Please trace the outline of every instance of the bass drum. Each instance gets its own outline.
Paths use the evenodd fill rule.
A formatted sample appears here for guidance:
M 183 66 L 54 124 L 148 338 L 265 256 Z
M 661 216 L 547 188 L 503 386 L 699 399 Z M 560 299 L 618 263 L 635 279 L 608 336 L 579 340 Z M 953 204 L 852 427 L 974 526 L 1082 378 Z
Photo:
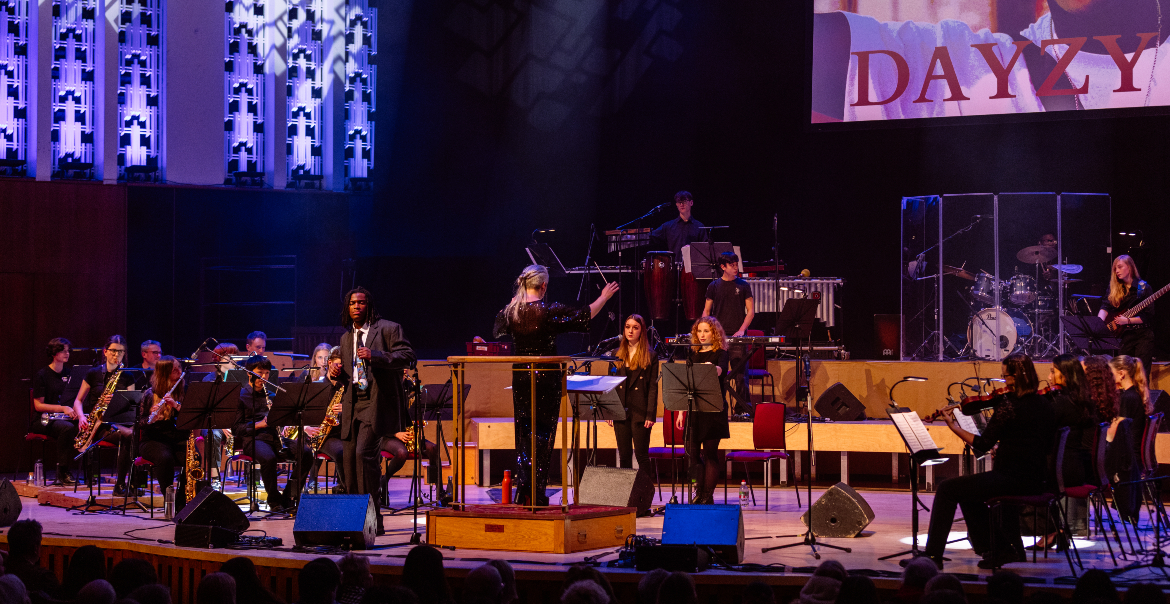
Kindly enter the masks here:
M 998 361 L 1021 348 L 1023 344 L 1032 334 L 1032 325 L 1024 313 L 1015 309 L 993 307 L 978 311 L 971 320 L 967 333 L 968 341 L 975 355 L 980 358 Z
M 668 251 L 649 251 L 643 263 L 643 279 L 648 311 L 651 318 L 655 320 L 664 320 L 670 317 L 676 286 L 676 277 L 673 253 Z

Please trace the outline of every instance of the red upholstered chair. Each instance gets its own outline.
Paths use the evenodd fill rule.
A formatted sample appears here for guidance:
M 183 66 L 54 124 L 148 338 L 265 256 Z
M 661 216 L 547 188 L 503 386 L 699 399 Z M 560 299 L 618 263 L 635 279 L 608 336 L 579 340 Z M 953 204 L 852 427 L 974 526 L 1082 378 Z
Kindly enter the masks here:
M 315 454 L 315 459 L 319 460 L 321 466 L 318 470 L 318 480 L 314 482 L 314 494 L 318 494 L 319 485 L 323 478 L 325 481 L 325 486 L 327 493 L 329 490 L 329 474 L 328 472 L 330 463 L 337 463 L 325 451 L 320 451 Z M 336 486 L 336 478 L 334 481 L 334 489 Z
M 761 385 L 761 402 L 763 402 L 763 390 L 766 383 L 770 385 L 773 403 L 777 400 L 774 380 L 767 368 L 766 350 L 761 347 L 752 354 L 748 362 L 748 367 L 743 374 L 744 388 L 750 400 L 750 386 L 752 380 L 759 380 Z M 745 330 L 745 336 L 765 336 L 764 332 L 760 330 Z
M 1048 534 L 1048 518 L 1055 519 L 1058 536 L 1062 534 L 1070 546 L 1064 550 L 1071 574 L 1076 577 L 1076 572 L 1070 551 L 1075 552 L 1077 556 L 1077 563 L 1083 568 L 1064 510 L 1058 503 L 1065 494 L 1062 471 L 1065 448 L 1069 432 L 1069 427 L 1062 427 L 1057 432 L 1054 453 L 1050 458 L 1055 460 L 1049 469 L 1056 482 L 1055 492 L 1043 493 L 1037 495 L 993 497 L 986 502 L 991 510 L 993 527 L 1002 525 L 1002 508 L 1007 505 L 1020 506 L 1032 506 L 1037 516 L 1042 509 L 1045 517 L 1043 534 Z M 991 551 L 996 551 L 995 535 L 997 531 L 993 530 L 991 537 Z M 1036 563 L 1036 550 L 1033 549 L 1033 563 Z M 1047 548 L 1044 555 L 1047 557 Z
M 677 482 L 677 461 L 685 460 L 684 439 L 684 429 L 678 429 L 675 424 L 676 412 L 664 410 L 664 415 L 661 421 L 656 423 L 662 426 L 665 447 L 649 447 L 649 456 L 654 464 L 655 480 L 658 490 L 659 499 L 662 499 L 661 481 L 659 477 L 659 461 L 671 461 L 671 492 L 673 497 L 675 486 Z
M 785 450 L 785 416 L 786 406 L 782 403 L 757 403 L 753 423 L 753 451 L 729 451 L 726 455 L 728 466 L 728 477 L 724 485 L 725 505 L 728 499 L 727 483 L 731 480 L 731 470 L 733 462 L 742 462 L 747 473 L 749 463 L 758 462 L 763 464 L 765 473 L 765 512 L 769 508 L 768 495 L 773 460 L 780 459 L 783 463 L 787 463 L 788 456 Z M 799 487 L 794 480 L 793 485 L 798 501 L 798 507 L 801 506 Z M 753 504 L 755 506 L 754 489 L 749 481 Z
M 138 457 L 133 460 L 133 472 L 144 471 L 148 474 L 146 483 L 150 496 L 149 513 L 151 518 L 154 519 L 154 489 L 151 483 L 154 477 L 153 473 L 154 463 L 142 457 Z M 127 507 L 124 503 L 122 511 L 125 516 Z M 132 477 L 128 483 L 134 485 L 135 483 Z M 127 495 L 123 501 L 129 498 Z
M 25 436 L 26 443 L 40 443 L 41 450 L 40 457 L 42 463 L 45 458 L 47 441 L 52 440 L 52 437 L 32 432 L 28 432 Z M 33 401 L 33 391 L 30 387 L 29 392 L 29 422 L 25 425 L 32 425 L 31 422 L 36 420 L 35 418 L 39 415 L 35 409 L 35 405 Z M 18 468 L 22 468 L 23 458 L 18 461 Z M 24 449 L 22 449 L 20 454 L 22 458 L 24 453 Z M 46 476 L 46 484 L 49 480 Z M 49 472 L 46 467 L 45 472 Z M 28 483 L 26 478 L 26 485 Z

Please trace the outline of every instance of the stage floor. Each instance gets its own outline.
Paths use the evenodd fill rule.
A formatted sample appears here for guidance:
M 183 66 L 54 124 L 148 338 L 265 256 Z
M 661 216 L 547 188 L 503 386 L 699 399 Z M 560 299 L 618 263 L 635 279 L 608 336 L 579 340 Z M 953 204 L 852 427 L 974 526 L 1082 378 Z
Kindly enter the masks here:
M 254 520 L 251 525 L 254 533 L 280 537 L 285 541 L 282 548 L 259 550 L 189 550 L 169 544 L 175 528 L 158 514 L 154 520 L 141 511 L 124 515 L 107 513 L 79 514 L 54 505 L 38 505 L 35 498 L 22 497 L 22 518 L 35 518 L 44 525 L 46 545 L 64 547 L 90 543 L 174 557 L 188 556 L 219 563 L 233 556 L 245 555 L 283 567 L 297 566 L 321 553 L 293 553 L 293 520 Z M 764 511 L 762 490 L 756 488 L 757 503 L 744 511 L 746 544 L 744 564 L 770 566 L 769 572 L 733 572 L 713 569 L 695 576 L 698 583 L 729 582 L 740 584 L 758 578 L 777 585 L 801 585 L 817 562 L 806 545 L 764 553 L 760 549 L 796 541 L 804 528 L 793 488 L 772 487 L 769 511 Z M 823 542 L 853 549 L 850 553 L 821 548 L 822 559 L 836 559 L 852 571 L 869 571 L 883 589 L 894 588 L 900 568 L 897 559 L 881 561 L 877 558 L 907 549 L 911 536 L 911 497 L 906 491 L 860 490 L 876 517 L 859 538 L 827 539 Z M 443 550 L 449 567 L 458 576 L 488 559 L 506 559 L 531 578 L 536 573 L 560 573 L 564 567 L 607 552 L 603 550 L 564 555 L 462 550 Z M 415 520 L 408 514 L 385 515 L 386 535 L 378 538 L 375 549 L 365 552 L 379 574 L 397 575 L 407 551 Z M 1014 563 L 1007 567 L 1025 577 L 1033 588 L 1068 586 L 1069 569 L 1063 554 L 1050 552 L 1046 561 L 1041 553 L 1037 563 Z M 948 547 L 946 572 L 961 574 L 964 581 L 971 581 L 973 593 L 981 593 L 983 580 L 991 573 L 975 567 L 979 559 L 963 541 Z M 1095 535 L 1076 540 L 1086 568 L 1114 569 L 1104 542 Z M 636 534 L 658 538 L 664 521 L 660 515 L 637 519 Z M 405 502 L 410 480 L 397 478 L 390 480 L 392 502 Z M 491 504 L 488 488 L 467 487 L 468 503 Z M 1152 580 L 1163 575 L 1138 569 L 1124 575 L 1129 580 Z M 920 543 L 924 544 L 929 513 L 920 513 Z M 952 539 L 962 536 L 965 526 L 959 521 L 953 528 Z M 418 530 L 425 535 L 425 514 L 419 514 Z M 921 495 L 925 505 L 931 506 L 934 498 L 930 493 Z M 603 568 L 605 572 L 628 574 L 633 570 Z M 737 490 L 728 490 L 731 501 L 737 501 Z M 602 562 L 616 560 L 616 553 L 602 558 Z M 1143 530 L 1143 540 L 1149 542 L 1150 530 Z M 825 489 L 813 489 L 815 500 Z M 722 502 L 721 490 L 716 492 L 716 503 Z M 663 491 L 664 499 L 671 497 L 668 489 Z M 656 506 L 666 502 L 656 497 Z

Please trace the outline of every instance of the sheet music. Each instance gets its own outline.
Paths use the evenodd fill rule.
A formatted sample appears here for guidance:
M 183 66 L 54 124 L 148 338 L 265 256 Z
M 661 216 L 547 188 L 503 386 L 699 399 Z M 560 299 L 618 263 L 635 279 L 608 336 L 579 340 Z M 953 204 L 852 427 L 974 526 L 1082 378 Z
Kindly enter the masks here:
M 939 447 L 935 443 L 919 417 L 913 412 L 890 412 L 889 415 L 913 453 L 917 453 L 930 450 L 937 451 Z
M 981 435 L 981 430 L 976 424 L 973 416 L 964 415 L 962 412 L 955 412 L 954 416 L 959 427 L 968 432 L 975 435 Z

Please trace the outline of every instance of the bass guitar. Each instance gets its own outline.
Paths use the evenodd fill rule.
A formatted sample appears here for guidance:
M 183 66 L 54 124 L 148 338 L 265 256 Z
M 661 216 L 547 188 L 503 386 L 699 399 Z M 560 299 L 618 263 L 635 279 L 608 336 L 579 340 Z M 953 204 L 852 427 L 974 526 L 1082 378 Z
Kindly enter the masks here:
M 1123 316 L 1127 318 L 1132 318 L 1151 304 L 1168 291 L 1170 291 L 1170 284 L 1167 284 L 1157 291 L 1144 299 L 1133 307 L 1126 311 L 1119 313 L 1107 316 L 1106 323 L 1107 328 L 1111 331 L 1116 331 L 1123 326 L 1116 323 L 1117 318 Z

